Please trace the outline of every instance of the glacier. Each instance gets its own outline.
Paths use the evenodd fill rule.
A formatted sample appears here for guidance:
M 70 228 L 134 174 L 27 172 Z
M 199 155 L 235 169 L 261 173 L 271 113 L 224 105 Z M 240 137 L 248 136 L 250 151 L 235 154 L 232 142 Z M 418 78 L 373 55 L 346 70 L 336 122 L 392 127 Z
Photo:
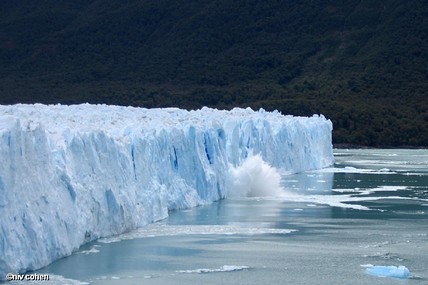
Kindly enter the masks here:
M 230 173 L 235 172 L 250 156 L 257 156 L 261 164 L 265 163 L 285 173 L 292 173 L 323 168 L 334 164 L 331 138 L 332 122 L 323 116 L 301 117 L 285 116 L 276 111 L 272 112 L 236 108 L 229 111 L 205 108 L 189 111 L 175 108 L 155 109 L 86 104 L 69 106 L 63 105 L 19 104 L 0 107 L 0 280 L 4 280 L 7 273 L 36 270 L 60 258 L 71 254 L 83 244 L 96 239 L 126 232 L 165 218 L 170 210 L 186 208 L 209 203 L 233 195 L 230 185 Z

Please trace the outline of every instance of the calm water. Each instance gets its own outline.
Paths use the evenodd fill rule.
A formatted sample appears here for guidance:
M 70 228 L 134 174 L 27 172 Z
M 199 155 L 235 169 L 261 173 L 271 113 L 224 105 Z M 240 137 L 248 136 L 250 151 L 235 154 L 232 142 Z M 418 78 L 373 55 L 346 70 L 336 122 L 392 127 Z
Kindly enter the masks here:
M 334 168 L 282 177 L 286 197 L 225 200 L 211 205 L 183 211 L 172 212 L 168 219 L 140 230 L 112 238 L 103 239 L 84 246 L 72 256 L 62 259 L 39 271 L 41 273 L 51 273 L 51 284 L 285 284 L 428 284 L 428 150 L 335 150 L 336 164 Z M 366 274 L 362 264 L 405 266 L 411 271 L 411 277 L 406 280 L 376 277 Z

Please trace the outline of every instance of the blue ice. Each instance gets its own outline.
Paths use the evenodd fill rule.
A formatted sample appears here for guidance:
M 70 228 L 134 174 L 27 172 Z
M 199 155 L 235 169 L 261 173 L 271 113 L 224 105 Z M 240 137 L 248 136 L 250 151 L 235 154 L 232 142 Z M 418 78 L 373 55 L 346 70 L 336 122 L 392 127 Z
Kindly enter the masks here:
M 404 266 L 368 266 L 366 269 L 366 273 L 367 273 L 373 276 L 380 277 L 388 277 L 392 278 L 405 279 L 409 278 L 410 274 L 410 272 L 408 268 Z

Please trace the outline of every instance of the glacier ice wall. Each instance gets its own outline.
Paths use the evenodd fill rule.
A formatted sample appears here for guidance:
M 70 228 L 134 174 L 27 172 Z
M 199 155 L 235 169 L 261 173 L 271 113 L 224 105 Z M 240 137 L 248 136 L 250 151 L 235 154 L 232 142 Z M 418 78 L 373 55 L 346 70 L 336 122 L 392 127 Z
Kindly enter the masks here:
M 250 154 L 259 155 L 265 162 L 285 172 L 295 172 L 326 167 L 333 163 L 331 139 L 332 123 L 322 116 L 304 117 L 284 116 L 277 112 L 253 111 L 249 109 L 234 109 L 230 111 L 222 111 L 206 108 L 195 111 L 187 111 L 173 108 L 163 109 L 150 109 L 86 104 L 70 106 L 24 105 L 0 106 L 0 281 L 9 272 L 20 272 L 37 269 L 71 253 L 84 243 L 102 237 L 125 232 L 166 217 L 169 210 L 195 206 L 223 198 L 228 195 L 227 178 L 231 168 L 239 166 Z

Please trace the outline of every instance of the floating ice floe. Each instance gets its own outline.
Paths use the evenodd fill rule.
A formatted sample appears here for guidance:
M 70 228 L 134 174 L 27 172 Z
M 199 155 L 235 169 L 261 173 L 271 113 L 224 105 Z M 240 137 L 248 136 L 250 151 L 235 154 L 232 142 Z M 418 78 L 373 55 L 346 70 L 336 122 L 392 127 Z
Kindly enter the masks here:
M 99 253 L 100 251 L 100 250 L 96 248 L 100 246 L 98 245 L 92 247 L 88 250 L 86 250 L 78 251 L 77 254 L 83 254 L 87 255 L 95 253 Z
M 248 227 L 243 227 L 231 225 L 174 225 L 152 224 L 135 230 L 116 236 L 99 239 L 98 242 L 103 243 L 112 243 L 121 241 L 142 238 L 147 238 L 163 236 L 197 235 L 241 235 L 245 236 L 269 234 L 287 234 L 298 231 L 293 229 L 280 229 L 270 228 Z
M 227 272 L 240 271 L 245 270 L 250 268 L 247 266 L 226 265 L 225 265 L 221 267 L 214 269 L 203 269 L 205 268 L 200 269 L 188 270 L 179 270 L 175 272 L 180 273 L 199 273 L 197 274 L 204 273 L 208 273 L 223 272 Z
M 404 266 L 401 265 L 397 267 L 398 266 L 376 266 L 369 264 L 365 264 L 367 265 L 361 265 L 361 266 L 366 268 L 366 273 L 373 276 L 380 277 L 386 277 L 402 279 L 408 279 L 410 276 L 410 272 L 408 268 Z
M 377 169 L 370 169 L 358 168 L 350 166 L 345 166 L 347 167 L 332 167 L 316 170 L 312 172 L 323 173 L 341 173 L 360 174 L 394 174 L 398 173 L 387 168 Z

